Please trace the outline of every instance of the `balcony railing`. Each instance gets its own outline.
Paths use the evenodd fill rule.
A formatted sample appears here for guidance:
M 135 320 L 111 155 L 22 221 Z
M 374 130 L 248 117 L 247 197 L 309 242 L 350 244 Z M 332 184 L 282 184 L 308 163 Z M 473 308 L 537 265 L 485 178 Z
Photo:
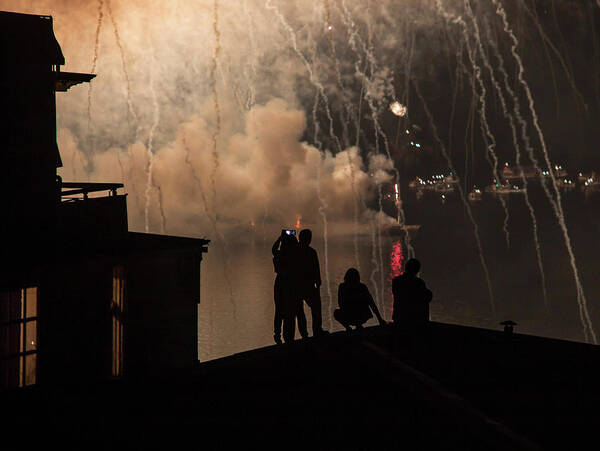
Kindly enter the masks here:
M 77 196 L 82 195 L 84 200 L 88 199 L 89 193 L 107 191 L 109 196 L 117 196 L 117 190 L 125 186 L 121 183 L 99 183 L 77 182 L 63 182 L 59 181 L 60 197 L 62 201 L 70 201 L 78 199 L 71 196 Z

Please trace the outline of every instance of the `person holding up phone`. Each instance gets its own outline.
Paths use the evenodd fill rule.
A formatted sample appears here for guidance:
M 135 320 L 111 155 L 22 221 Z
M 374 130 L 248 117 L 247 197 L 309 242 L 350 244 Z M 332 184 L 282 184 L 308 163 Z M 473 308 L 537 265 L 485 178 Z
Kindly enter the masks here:
M 274 286 L 275 313 L 274 318 L 274 341 L 278 344 L 282 343 L 281 339 L 282 325 L 283 323 L 283 340 L 287 343 L 293 342 L 295 335 L 295 324 L 297 318 L 299 331 L 303 338 L 307 338 L 306 318 L 304 314 L 302 301 L 299 296 L 298 283 L 298 244 L 295 234 L 295 230 L 284 230 L 272 246 L 273 262 L 276 275 Z

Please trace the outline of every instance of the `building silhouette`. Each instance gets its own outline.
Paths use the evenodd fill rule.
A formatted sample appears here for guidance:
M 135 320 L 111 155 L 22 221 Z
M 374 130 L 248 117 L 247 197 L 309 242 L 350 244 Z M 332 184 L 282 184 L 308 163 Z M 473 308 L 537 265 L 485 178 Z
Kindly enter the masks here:
M 0 12 L 0 53 L 1 57 L 0 86 L 2 91 L 0 141 L 0 187 L 2 211 L 0 225 L 0 387 L 21 387 L 35 384 L 82 383 L 114 377 L 141 376 L 194 366 L 197 362 L 197 305 L 200 300 L 200 265 L 203 253 L 207 252 L 208 240 L 128 232 L 126 194 L 120 194 L 122 183 L 85 183 L 62 181 L 56 172 L 62 163 L 56 140 L 56 92 L 63 92 L 75 85 L 90 81 L 95 75 L 60 71 L 66 60 L 54 35 L 52 17 Z

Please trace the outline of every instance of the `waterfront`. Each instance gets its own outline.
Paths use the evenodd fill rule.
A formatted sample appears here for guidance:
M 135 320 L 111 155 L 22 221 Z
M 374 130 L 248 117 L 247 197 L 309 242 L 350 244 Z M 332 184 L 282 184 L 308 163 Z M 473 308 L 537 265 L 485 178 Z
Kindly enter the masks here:
M 423 263 L 422 276 L 434 293 L 430 316 L 436 321 L 490 328 L 501 328 L 497 323 L 507 318 L 516 321 L 519 332 L 584 342 L 574 283 L 563 238 L 556 221 L 544 198 L 533 190 L 547 292 L 547 307 L 544 298 L 532 235 L 531 219 L 521 196 L 509 200 L 509 248 L 503 230 L 503 213 L 496 198 L 489 196 L 471 206 L 478 225 L 485 259 L 489 270 L 496 315 L 492 315 L 491 301 L 468 216 L 459 213 L 464 208 L 455 195 L 442 204 L 436 197 L 406 204 L 409 222 L 420 223 L 421 227 L 412 240 L 417 256 Z M 203 361 L 267 345 L 273 344 L 272 326 L 274 309 L 272 295 L 274 275 L 271 257 L 271 246 L 277 235 L 277 227 L 260 228 L 228 239 L 225 260 L 221 243 L 214 239 L 202 265 L 201 304 L 199 308 L 199 359 Z M 321 261 L 324 326 L 333 331 L 341 328 L 331 320 L 331 311 L 337 304 L 337 287 L 349 267 L 359 267 L 362 279 L 378 302 L 386 319 L 391 319 L 391 278 L 399 273 L 407 256 L 407 246 L 400 237 L 381 233 L 381 244 L 365 229 L 355 237 L 349 227 L 339 234 L 335 224 L 329 224 L 328 248 L 329 290 L 328 291 L 323 235 L 316 227 L 313 242 Z M 598 200 L 572 192 L 563 198 L 571 238 L 586 296 L 588 309 L 595 325 L 599 322 L 600 281 L 595 277 L 598 267 L 600 213 L 592 207 Z M 304 308 L 310 322 L 310 311 Z M 377 270 L 382 262 L 382 273 Z

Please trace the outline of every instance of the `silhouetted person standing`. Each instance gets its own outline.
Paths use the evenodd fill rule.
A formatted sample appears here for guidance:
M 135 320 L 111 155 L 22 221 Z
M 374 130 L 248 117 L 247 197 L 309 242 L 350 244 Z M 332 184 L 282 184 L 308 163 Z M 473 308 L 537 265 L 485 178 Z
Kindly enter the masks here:
M 429 320 L 429 304 L 432 299 L 432 292 L 427 288 L 425 283 L 421 278 L 417 277 L 421 267 L 420 262 L 416 259 L 412 258 L 407 261 L 404 274 L 395 277 L 392 282 L 392 290 L 394 299 L 393 308 L 393 320 L 395 325 L 403 325 L 411 327 L 417 327 L 425 325 Z
M 334 310 L 334 317 L 339 322 L 349 331 L 352 330 L 350 326 L 354 326 L 358 329 L 363 329 L 363 324 L 373 317 L 373 312 L 381 325 L 386 324 L 381 315 L 366 285 L 360 282 L 360 275 L 358 270 L 354 268 L 349 268 L 344 277 L 344 281 L 339 285 L 338 292 L 338 301 L 339 309 Z
M 320 287 L 322 283 L 318 256 L 316 250 L 310 246 L 312 237 L 312 233 L 310 229 L 303 229 L 299 234 L 298 259 L 299 257 L 299 286 L 301 299 L 305 301 L 309 306 L 311 310 L 313 336 L 317 336 L 326 333 L 322 328 L 322 312 L 320 292 Z
M 298 243 L 294 235 L 286 235 L 283 231 L 281 235 L 272 246 L 273 262 L 276 275 L 274 286 L 275 313 L 274 318 L 274 339 L 276 343 L 281 344 L 281 332 L 283 323 L 283 338 L 286 343 L 293 342 L 295 334 L 295 322 L 297 317 L 300 332 L 303 337 L 307 336 L 306 318 L 304 314 L 302 301 L 299 295 L 297 270 L 298 266 Z

